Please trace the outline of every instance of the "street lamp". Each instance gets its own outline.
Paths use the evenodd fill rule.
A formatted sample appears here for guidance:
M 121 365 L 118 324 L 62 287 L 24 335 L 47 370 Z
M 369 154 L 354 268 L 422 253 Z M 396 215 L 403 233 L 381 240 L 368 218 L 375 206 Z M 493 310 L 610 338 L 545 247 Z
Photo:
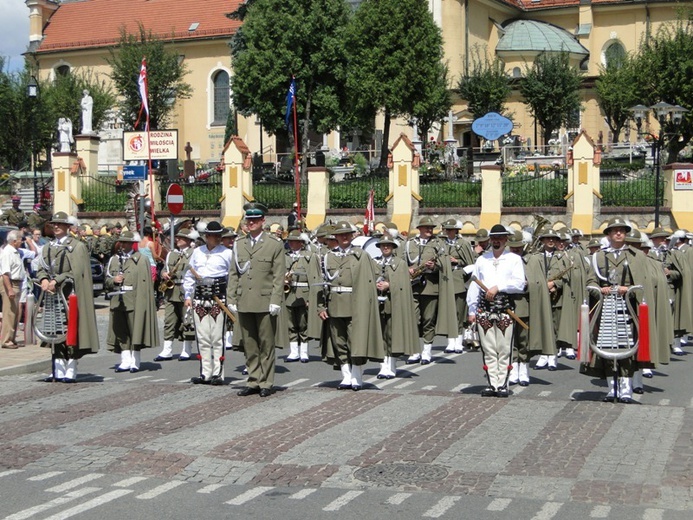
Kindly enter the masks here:
M 645 135 L 650 137 L 652 146 L 653 165 L 655 169 L 655 219 L 654 226 L 659 228 L 660 206 L 661 201 L 659 184 L 660 186 L 661 164 L 660 166 L 661 153 L 666 137 L 673 137 L 677 135 L 677 131 L 683 119 L 684 114 L 689 111 L 679 105 L 672 105 L 662 101 L 650 107 L 643 105 L 637 105 L 629 109 L 632 113 L 636 123 L 638 135 Z M 642 124 L 644 119 L 646 119 L 650 110 L 654 112 L 655 116 L 659 123 L 660 127 L 659 135 L 654 135 L 648 132 L 642 132 Z M 665 126 L 671 131 L 667 134 Z
M 35 107 L 34 107 L 39 95 L 39 86 L 34 76 L 32 75 L 27 85 L 27 96 L 31 102 L 30 111 L 31 150 L 32 156 L 33 177 L 34 197 L 34 205 L 38 204 L 38 188 L 37 184 L 36 159 L 35 133 L 34 114 Z

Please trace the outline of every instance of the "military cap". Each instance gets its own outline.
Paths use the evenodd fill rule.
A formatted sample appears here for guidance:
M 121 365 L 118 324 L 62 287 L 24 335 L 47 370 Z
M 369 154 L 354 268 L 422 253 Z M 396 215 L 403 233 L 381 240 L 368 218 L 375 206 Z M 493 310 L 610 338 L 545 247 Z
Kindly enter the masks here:
M 628 243 L 632 243 L 637 244 L 641 243 L 641 233 L 636 229 L 631 229 L 627 234 L 625 240 Z
M 55 224 L 62 224 L 71 225 L 71 223 L 69 219 L 69 216 L 64 212 L 60 211 L 56 213 L 55 213 L 50 221 L 50 223 Z
M 181 228 L 176 234 L 175 232 L 175 237 L 178 237 L 188 239 L 192 239 L 191 234 L 191 230 L 188 228 Z
M 599 239 L 593 238 L 595 239 L 591 239 L 587 245 L 588 248 L 596 247 L 600 248 L 603 246 L 602 245 Z
M 455 219 L 447 219 L 442 225 L 442 229 L 446 230 L 449 229 L 461 229 L 462 227 L 461 223 Z
M 234 238 L 238 236 L 233 227 L 226 227 L 222 235 L 222 238 Z
M 617 227 L 621 227 L 625 228 L 627 233 L 633 228 L 628 224 L 620 217 L 617 217 L 610 220 L 607 224 L 603 231 L 605 235 L 609 233 L 610 230 Z
M 258 202 L 251 202 L 253 203 L 248 203 L 243 206 L 243 209 L 245 213 L 245 218 L 260 218 L 265 216 L 269 212 L 266 206 Z
M 139 241 L 135 236 L 133 232 L 129 231 L 124 231 L 118 236 L 118 241 L 123 242 L 137 242 Z
M 329 229 L 330 225 L 326 223 L 324 223 L 317 228 L 315 232 L 315 236 L 318 238 L 324 238 L 328 233 L 329 235 Z
M 334 227 L 331 233 L 335 235 L 337 234 L 341 234 L 354 233 L 354 230 L 350 223 L 346 221 L 339 221 Z
M 670 234 L 663 228 L 661 227 L 656 227 L 650 235 L 650 238 L 660 238 L 660 237 L 664 238 L 668 238 Z
M 397 248 L 398 244 L 392 239 L 388 237 L 382 237 L 376 244 L 376 246 L 380 248 L 383 245 L 389 245 L 393 247 L 393 248 Z
M 423 227 L 431 227 L 435 228 L 436 224 L 431 217 L 425 216 L 420 219 L 420 220 L 416 227 L 418 228 Z
M 286 238 L 287 241 L 299 241 L 303 242 L 305 240 L 304 239 L 300 230 L 296 229 L 290 232 Z
M 506 227 L 501 224 L 495 224 L 491 229 L 489 233 L 489 237 L 505 236 L 509 236 L 512 234 Z
M 12 202 L 21 202 L 21 196 L 17 195 L 15 195 L 11 197 Z
M 564 241 L 571 241 L 572 239 L 571 234 L 571 230 L 567 228 L 563 228 L 565 229 L 558 230 L 557 233 L 560 239 Z
M 557 239 L 561 239 L 561 237 L 557 231 L 553 229 L 550 229 L 540 234 L 538 238 L 540 239 L 549 238 Z
M 512 236 L 509 237 L 507 244 L 508 247 L 523 247 L 525 244 L 523 240 L 523 236 L 522 231 L 518 230 L 514 230 Z
M 483 228 L 480 228 L 476 233 L 474 239 L 476 243 L 488 241 L 489 239 L 489 231 Z
M 224 227 L 217 221 L 210 221 L 207 225 L 205 230 L 204 231 L 205 234 L 220 235 L 224 232 Z
M 583 236 L 583 232 L 581 230 L 577 228 L 573 228 L 570 232 L 571 236 L 578 236 L 582 237 Z

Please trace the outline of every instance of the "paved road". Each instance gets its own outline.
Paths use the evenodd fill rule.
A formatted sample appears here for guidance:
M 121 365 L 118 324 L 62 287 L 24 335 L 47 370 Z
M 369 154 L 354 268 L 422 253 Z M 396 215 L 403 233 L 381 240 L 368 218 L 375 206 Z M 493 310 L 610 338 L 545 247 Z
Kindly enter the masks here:
M 307 364 L 278 362 L 277 393 L 269 398 L 235 396 L 235 389 L 242 385 L 240 354 L 230 352 L 225 387 L 194 386 L 186 382 L 197 373 L 197 362 L 151 362 L 157 352 L 145 352 L 140 374 L 114 374 L 111 368 L 118 357 L 105 351 L 82 360 L 79 385 L 41 384 L 36 375 L 0 377 L 0 516 L 15 519 L 76 518 L 186 518 L 203 515 L 262 519 L 349 518 L 467 518 L 476 520 L 514 518 L 537 520 L 598 518 L 655 520 L 690 519 L 693 508 L 693 383 L 687 375 L 688 357 L 678 358 L 649 382 L 638 406 L 601 403 L 602 383 L 577 373 L 576 361 L 564 361 L 557 372 L 533 371 L 533 384 L 507 399 L 481 398 L 478 394 L 483 384 L 480 354 L 446 355 L 439 346 L 432 365 L 411 367 L 395 380 L 378 381 L 375 364 L 366 371 L 367 388 L 361 392 L 337 391 L 338 373 L 316 360 Z

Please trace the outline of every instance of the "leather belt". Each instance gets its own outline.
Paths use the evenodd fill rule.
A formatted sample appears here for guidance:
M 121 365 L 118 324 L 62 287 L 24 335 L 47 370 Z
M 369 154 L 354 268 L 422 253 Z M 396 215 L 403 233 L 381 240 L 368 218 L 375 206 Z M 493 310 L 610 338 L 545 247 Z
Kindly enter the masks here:
M 123 292 L 125 292 L 134 290 L 134 287 L 132 286 L 123 286 L 119 289 Z
M 330 288 L 330 292 L 339 293 L 349 293 L 353 292 L 353 288 L 351 287 L 337 286 L 333 286 L 331 287 Z

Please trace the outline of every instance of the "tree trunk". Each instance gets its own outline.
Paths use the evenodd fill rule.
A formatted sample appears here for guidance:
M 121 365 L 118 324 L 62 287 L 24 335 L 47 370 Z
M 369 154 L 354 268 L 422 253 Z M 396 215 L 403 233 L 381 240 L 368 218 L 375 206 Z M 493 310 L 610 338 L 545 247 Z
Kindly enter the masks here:
M 386 108 L 385 113 L 383 133 L 383 138 L 381 148 L 381 153 L 379 167 L 381 169 L 387 168 L 387 164 L 389 152 L 389 135 L 391 119 L 389 110 Z

